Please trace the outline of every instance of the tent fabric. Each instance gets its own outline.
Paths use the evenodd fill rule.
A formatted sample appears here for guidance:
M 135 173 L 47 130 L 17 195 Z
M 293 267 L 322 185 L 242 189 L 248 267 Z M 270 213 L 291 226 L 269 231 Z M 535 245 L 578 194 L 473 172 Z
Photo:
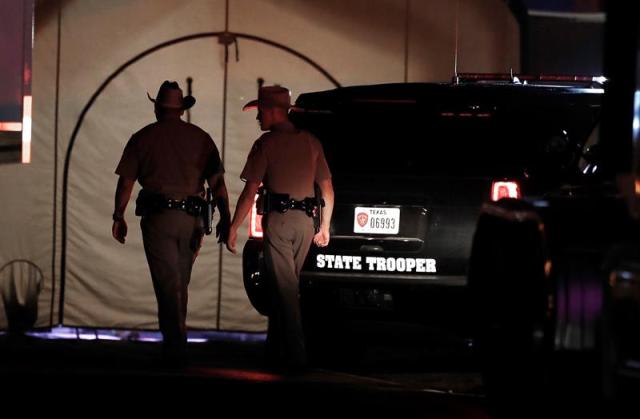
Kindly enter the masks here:
M 498 0 L 461 0 L 459 8 L 443 0 L 401 2 L 389 0 L 307 2 L 303 0 L 229 0 L 228 29 L 225 25 L 225 0 L 176 2 L 171 0 L 62 0 L 37 3 L 33 67 L 33 133 L 31 165 L 0 165 L 0 188 L 3 198 L 0 244 L 0 266 L 15 259 L 25 259 L 36 265 L 44 274 L 36 326 L 57 325 L 62 256 L 65 256 L 64 310 L 63 325 L 84 327 L 142 329 L 157 329 L 156 305 L 142 245 L 138 218 L 133 214 L 136 189 L 125 216 L 130 228 L 125 246 L 111 238 L 111 217 L 116 180 L 114 170 L 130 134 L 154 120 L 153 109 L 145 94 L 155 92 L 163 80 L 177 80 L 186 92 L 186 79 L 191 76 L 196 104 L 190 111 L 190 120 L 210 133 L 223 156 L 232 211 L 243 185 L 238 177 L 252 143 L 260 134 L 254 113 L 241 111 L 242 105 L 256 96 L 258 78 L 290 88 L 294 97 L 303 92 L 334 88 L 331 81 L 301 58 L 266 43 L 240 38 L 228 48 L 229 61 L 225 64 L 225 48 L 216 37 L 200 38 L 162 48 L 129 66 L 107 85 L 85 116 L 70 154 L 67 199 L 66 254 L 62 255 L 61 235 L 63 170 L 69 142 L 81 112 L 99 86 L 123 63 L 160 43 L 197 33 L 230 31 L 260 37 L 286 46 L 314 60 L 343 85 L 412 81 L 447 81 L 452 77 L 455 52 L 455 26 L 458 19 L 458 72 L 505 72 L 518 69 L 518 29 L 505 4 Z M 189 293 L 188 326 L 195 329 L 264 331 L 267 321 L 252 308 L 243 290 L 241 256 L 230 254 L 208 235 L 194 267 Z M 237 246 L 241 249 L 247 238 L 247 229 L 241 229 Z M 0 328 L 6 328 L 6 317 L 0 309 Z

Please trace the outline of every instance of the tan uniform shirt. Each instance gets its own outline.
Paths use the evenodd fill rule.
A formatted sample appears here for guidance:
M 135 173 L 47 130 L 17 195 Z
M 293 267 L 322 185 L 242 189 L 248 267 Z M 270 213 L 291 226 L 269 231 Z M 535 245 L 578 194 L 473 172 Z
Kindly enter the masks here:
M 314 182 L 329 179 L 331 175 L 322 146 L 318 139 L 308 132 L 298 130 L 289 121 L 274 127 L 271 131 L 264 134 L 255 142 L 240 177 L 246 181 L 263 182 L 271 192 L 289 194 L 291 198 L 298 200 L 314 196 Z
M 224 172 L 217 147 L 210 136 L 199 127 L 176 118 L 156 122 L 149 125 L 132 135 L 125 148 L 121 159 L 115 171 L 119 175 L 126 178 L 137 179 L 143 188 L 151 192 L 163 194 L 170 198 L 179 199 L 192 195 L 198 195 L 204 193 L 204 180 L 215 174 Z

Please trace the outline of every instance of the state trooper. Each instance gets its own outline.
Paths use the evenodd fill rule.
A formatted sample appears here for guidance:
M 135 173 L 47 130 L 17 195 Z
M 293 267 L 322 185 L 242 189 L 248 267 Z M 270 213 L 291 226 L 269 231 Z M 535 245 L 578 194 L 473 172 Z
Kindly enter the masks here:
M 155 99 L 149 98 L 153 103 L 157 122 L 148 125 L 132 135 L 125 147 L 120 161 L 115 171 L 119 176 L 115 197 L 112 232 L 113 238 L 124 244 L 127 233 L 127 225 L 124 215 L 136 179 L 143 187 L 136 201 L 136 214 L 142 217 L 140 222 L 144 246 L 158 306 L 158 320 L 163 339 L 163 359 L 169 367 L 182 366 L 186 363 L 186 345 L 187 341 L 186 322 L 188 291 L 192 267 L 198 253 L 204 233 L 210 233 L 213 202 L 218 207 L 221 218 L 215 230 L 220 242 L 226 242 L 230 220 L 227 191 L 223 177 L 224 170 L 217 147 L 209 134 L 197 126 L 183 121 L 180 116 L 195 103 L 195 97 L 184 96 L 177 82 L 163 81 Z M 204 200 L 205 193 L 204 186 L 206 180 L 210 187 L 209 201 Z
M 334 194 L 330 172 L 321 143 L 311 133 L 297 129 L 289 120 L 288 113 L 291 107 L 289 90 L 280 86 L 264 86 L 259 89 L 258 98 L 246 104 L 243 109 L 258 109 L 257 117 L 261 130 L 268 131 L 255 141 L 240 177 L 245 181 L 245 186 L 239 197 L 231 225 L 227 247 L 231 252 L 236 253 L 237 231 L 253 204 L 255 196 L 262 182 L 266 192 L 263 222 L 266 265 L 274 282 L 272 289 L 272 311 L 269 317 L 267 340 L 267 355 L 279 366 L 295 369 L 305 368 L 307 362 L 299 301 L 299 276 L 312 241 L 319 247 L 327 246 L 330 239 L 329 229 L 334 203 Z M 318 185 L 324 201 L 324 206 L 314 206 L 316 200 L 314 184 Z M 314 214 L 321 210 L 321 222 L 314 227 Z

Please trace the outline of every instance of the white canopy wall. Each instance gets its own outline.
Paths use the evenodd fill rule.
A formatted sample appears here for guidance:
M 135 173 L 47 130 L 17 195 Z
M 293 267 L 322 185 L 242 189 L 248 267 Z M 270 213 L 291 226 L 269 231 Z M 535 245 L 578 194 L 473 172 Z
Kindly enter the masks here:
M 292 54 L 267 44 L 239 37 L 237 62 L 234 44 L 230 46 L 225 84 L 224 48 L 215 36 L 191 40 L 163 48 L 132 64 L 108 84 L 85 115 L 69 159 L 65 255 L 61 241 L 63 169 L 69 142 L 82 110 L 103 82 L 121 65 L 141 53 L 163 42 L 197 33 L 225 31 L 226 0 L 173 1 L 169 0 L 63 0 L 37 2 L 33 81 L 33 137 L 32 164 L 0 166 L 0 191 L 3 201 L 0 223 L 0 267 L 14 259 L 27 259 L 42 269 L 45 282 L 39 298 L 39 326 L 58 324 L 58 297 L 64 275 L 64 324 L 72 326 L 157 329 L 156 308 L 133 201 L 127 210 L 129 233 L 124 247 L 112 239 L 110 231 L 116 176 L 113 172 L 129 135 L 154 120 L 152 104 L 146 99 L 146 91 L 153 96 L 163 79 L 176 80 L 186 89 L 186 77 L 192 77 L 196 103 L 190 119 L 210 133 L 223 154 L 232 209 L 243 186 L 238 177 L 252 142 L 260 135 L 254 112 L 242 113 L 241 106 L 256 95 L 258 77 L 291 88 L 294 98 L 301 92 L 334 88 L 330 80 L 310 64 Z M 458 23 L 458 72 L 506 72 L 518 69 L 518 26 L 501 0 L 460 0 L 459 4 L 442 0 L 419 1 L 381 0 L 320 1 L 290 0 L 228 0 L 228 31 L 260 37 L 293 49 L 317 63 L 343 85 L 412 81 L 448 81 L 453 74 L 456 19 Z M 252 309 L 242 286 L 241 257 L 222 250 L 212 237 L 207 237 L 191 278 L 188 324 L 191 328 L 254 331 L 265 330 L 265 319 Z M 242 229 L 238 245 L 240 250 L 246 239 L 246 229 Z M 222 108 L 225 88 L 227 95 L 225 115 Z M 0 328 L 7 324 L 0 310 Z

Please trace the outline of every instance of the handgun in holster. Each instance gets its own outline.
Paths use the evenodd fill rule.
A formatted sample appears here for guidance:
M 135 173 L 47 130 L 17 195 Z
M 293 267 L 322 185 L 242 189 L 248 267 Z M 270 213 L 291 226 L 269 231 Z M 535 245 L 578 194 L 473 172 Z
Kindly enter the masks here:
M 322 193 L 321 189 L 317 183 L 314 183 L 314 197 L 315 203 L 312 217 L 314 225 L 314 233 L 319 233 L 322 220 L 322 209 L 325 205 L 324 199 L 322 197 Z
M 204 211 L 202 211 L 204 230 L 206 235 L 210 235 L 213 229 L 212 226 L 213 221 L 213 217 L 215 210 L 214 206 L 215 204 L 213 200 L 213 194 L 211 188 L 207 188 L 206 197 L 206 202 L 205 206 Z

